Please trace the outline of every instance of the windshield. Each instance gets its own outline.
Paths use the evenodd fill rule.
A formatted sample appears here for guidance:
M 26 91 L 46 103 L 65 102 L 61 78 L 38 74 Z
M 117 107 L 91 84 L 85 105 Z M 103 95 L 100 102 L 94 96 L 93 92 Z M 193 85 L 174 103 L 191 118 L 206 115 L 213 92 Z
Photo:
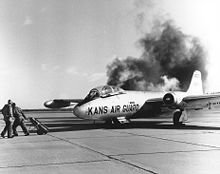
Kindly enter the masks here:
M 118 87 L 105 85 L 106 86 L 101 86 L 94 88 L 91 90 L 90 91 L 88 95 L 86 96 L 84 100 L 81 104 L 85 103 L 98 98 L 102 97 L 102 98 L 114 95 L 116 95 L 124 93 L 124 90 Z
M 96 89 L 92 89 L 86 97 L 85 100 L 89 100 L 89 101 L 97 98 L 100 97 L 100 94 L 98 90 Z

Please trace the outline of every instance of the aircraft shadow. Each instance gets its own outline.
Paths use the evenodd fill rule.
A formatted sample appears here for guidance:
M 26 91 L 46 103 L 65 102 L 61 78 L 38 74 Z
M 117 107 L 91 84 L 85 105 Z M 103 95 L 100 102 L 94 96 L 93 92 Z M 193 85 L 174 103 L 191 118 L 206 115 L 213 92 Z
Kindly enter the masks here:
M 94 124 L 92 121 L 87 121 L 73 118 L 67 117 L 59 117 L 61 118 L 55 117 L 50 117 L 46 118 L 37 118 L 38 122 L 39 121 L 48 128 L 49 132 L 54 132 L 71 131 L 87 130 L 94 129 L 99 129 L 103 128 L 103 124 L 98 122 Z M 30 123 L 27 123 L 27 125 L 30 129 L 29 128 L 30 132 L 36 132 L 36 128 Z
M 42 118 L 38 118 L 38 120 L 48 128 L 49 132 L 53 132 L 74 131 L 86 130 L 97 129 L 133 129 L 137 128 L 150 129 L 172 129 L 201 130 L 220 130 L 220 127 L 204 126 L 190 125 L 190 122 L 185 125 L 180 127 L 174 127 L 172 123 L 169 121 L 147 121 L 149 120 L 143 121 L 138 121 L 132 120 L 132 122 L 128 124 L 118 125 L 107 125 L 103 122 L 100 122 L 96 121 L 96 122 L 77 119 L 68 117 L 64 118 L 51 117 L 48 119 Z M 36 132 L 36 129 L 32 129 L 31 132 Z M 29 122 L 27 126 L 32 126 Z
M 190 125 L 190 123 L 186 123 L 185 125 L 179 126 L 178 127 L 173 125 L 172 122 L 164 121 L 141 121 L 135 122 L 137 121 L 134 121 L 124 127 L 128 129 L 137 128 L 142 128 L 159 129 L 181 129 L 198 130 L 220 130 L 220 127 L 204 126 Z

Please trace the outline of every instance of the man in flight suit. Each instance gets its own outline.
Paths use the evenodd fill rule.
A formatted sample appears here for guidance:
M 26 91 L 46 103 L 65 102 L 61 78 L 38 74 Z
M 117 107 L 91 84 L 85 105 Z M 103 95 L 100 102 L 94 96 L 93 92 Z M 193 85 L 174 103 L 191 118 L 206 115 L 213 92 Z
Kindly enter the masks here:
M 16 128 L 20 125 L 26 137 L 27 136 L 29 135 L 29 131 L 28 131 L 24 121 L 24 119 L 27 120 L 27 119 L 23 112 L 21 108 L 17 107 L 15 103 L 13 103 L 14 118 L 15 118 L 14 122 L 12 127 L 14 136 L 18 136 L 18 134 Z
M 5 104 L 3 108 L 2 109 L 2 113 L 4 117 L 5 124 L 6 124 L 2 132 L 1 133 L 1 137 L 5 138 L 5 135 L 7 131 L 8 133 L 8 138 L 13 138 L 12 131 L 13 116 L 13 112 L 12 101 L 10 100 L 8 100 L 8 104 Z

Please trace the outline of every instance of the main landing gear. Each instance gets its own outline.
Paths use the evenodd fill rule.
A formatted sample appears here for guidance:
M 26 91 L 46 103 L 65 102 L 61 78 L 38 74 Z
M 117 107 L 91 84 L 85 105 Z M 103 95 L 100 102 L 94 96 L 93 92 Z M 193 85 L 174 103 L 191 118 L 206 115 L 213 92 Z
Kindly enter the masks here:
M 187 114 L 185 110 L 177 109 L 176 109 L 173 114 L 173 125 L 176 127 L 180 127 L 186 125 L 184 123 L 187 119 Z

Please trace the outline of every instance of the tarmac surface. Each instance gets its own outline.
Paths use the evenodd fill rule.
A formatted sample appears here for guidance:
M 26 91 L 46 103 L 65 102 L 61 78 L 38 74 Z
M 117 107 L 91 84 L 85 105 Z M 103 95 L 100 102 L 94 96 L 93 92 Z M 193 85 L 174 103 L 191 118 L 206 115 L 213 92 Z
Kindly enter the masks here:
M 34 112 L 26 114 L 37 118 L 50 129 L 48 135 L 37 135 L 34 127 L 27 123 L 31 132 L 30 136 L 25 136 L 19 126 L 18 130 L 19 136 L 11 139 L 5 138 L 0 138 L 0 173 L 4 174 L 8 173 L 25 174 L 35 173 L 40 174 L 45 173 L 62 173 L 69 174 L 67 173 L 112 174 L 120 174 L 124 173 L 129 174 L 139 174 L 144 173 L 155 174 L 159 173 L 168 174 L 195 174 L 220 173 L 220 111 L 198 111 L 190 115 L 190 122 L 180 129 L 174 128 L 170 119 L 152 120 L 141 119 L 137 120 L 132 120 L 131 124 L 116 128 L 105 128 L 103 124 L 99 122 L 84 121 L 77 118 L 71 113 L 62 112 L 50 113 L 44 112 L 38 113 Z M 3 120 L 0 120 L 0 129 L 2 130 L 4 126 Z

